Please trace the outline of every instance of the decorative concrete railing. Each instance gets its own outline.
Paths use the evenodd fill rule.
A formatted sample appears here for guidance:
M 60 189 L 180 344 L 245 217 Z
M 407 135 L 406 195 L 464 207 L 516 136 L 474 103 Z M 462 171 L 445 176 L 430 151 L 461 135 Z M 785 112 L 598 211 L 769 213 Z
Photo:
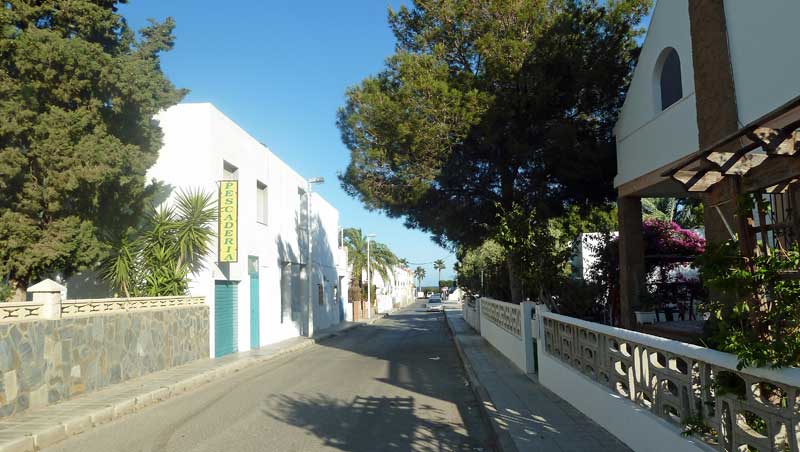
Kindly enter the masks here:
M 531 311 L 534 305 L 528 301 L 521 304 L 514 304 L 483 297 L 478 302 L 478 313 L 477 320 L 479 327 L 475 329 L 494 347 L 515 364 L 521 371 L 529 373 L 534 371 L 534 362 L 533 343 L 531 333 Z
M 205 304 L 204 297 L 177 296 L 177 297 L 111 298 L 107 299 L 79 299 L 62 301 L 60 305 L 60 317 L 70 317 L 108 313 L 169 308 L 200 305 Z M 45 303 L 37 302 L 9 302 L 0 304 L 0 322 L 4 322 L 50 318 L 42 315 Z
M 116 312 L 121 312 L 137 310 L 171 308 L 188 306 L 201 305 L 205 302 L 203 297 L 175 296 L 169 297 L 116 298 L 98 299 L 86 299 L 66 300 L 61 302 L 61 313 L 63 317 L 67 317 Z
M 42 309 L 43 303 L 25 302 L 8 302 L 4 303 L 0 303 L 0 321 L 12 321 L 23 320 L 33 318 L 38 318 Z
M 518 338 L 522 337 L 521 309 L 520 305 L 508 303 L 484 297 L 480 301 L 481 317 L 483 318 Z
M 170 308 L 203 305 L 205 302 L 203 297 L 180 296 L 152 297 L 89 299 L 62 300 L 62 292 L 66 289 L 54 281 L 48 279 L 28 288 L 28 293 L 32 294 L 33 302 L 12 302 L 0 303 L 0 322 L 10 322 L 24 320 L 51 319 L 108 313 Z
M 761 368 L 736 369 L 737 358 L 733 355 L 658 337 L 579 320 L 547 312 L 542 312 L 544 351 L 591 379 L 681 429 L 694 424 L 698 439 L 721 451 L 800 451 L 800 369 L 793 368 L 776 370 Z

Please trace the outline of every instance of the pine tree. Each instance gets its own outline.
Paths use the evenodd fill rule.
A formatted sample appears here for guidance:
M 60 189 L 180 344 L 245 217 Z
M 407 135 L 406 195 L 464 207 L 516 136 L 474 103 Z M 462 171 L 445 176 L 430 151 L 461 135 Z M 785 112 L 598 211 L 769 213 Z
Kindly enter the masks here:
M 159 111 L 179 102 L 185 92 L 174 87 L 160 69 L 160 54 L 174 48 L 173 19 L 160 23 L 153 21 L 136 36 L 116 9 L 124 0 L 74 0 L 67 2 L 20 0 L 0 1 L 0 173 L 0 278 L 9 281 L 19 294 L 33 281 L 56 272 L 66 276 L 98 262 L 107 252 L 106 238 L 120 235 L 138 217 L 144 200 L 152 190 L 145 187 L 145 172 L 156 160 L 163 134 L 152 117 Z
M 603 2 L 590 0 L 523 1 L 415 0 L 411 6 L 390 12 L 389 21 L 397 41 L 397 52 L 387 59 L 384 70 L 348 90 L 337 121 L 344 142 L 351 152 L 351 162 L 341 179 L 344 189 L 371 209 L 379 209 L 390 216 L 404 219 L 407 225 L 430 233 L 439 244 L 476 246 L 497 234 L 498 217 L 518 206 L 528 215 L 537 215 L 543 224 L 573 205 L 585 210 L 614 200 L 613 177 L 616 173 L 612 131 L 634 65 L 641 20 L 648 12 L 651 0 Z M 508 272 L 513 301 L 521 301 L 520 262 L 509 252 Z

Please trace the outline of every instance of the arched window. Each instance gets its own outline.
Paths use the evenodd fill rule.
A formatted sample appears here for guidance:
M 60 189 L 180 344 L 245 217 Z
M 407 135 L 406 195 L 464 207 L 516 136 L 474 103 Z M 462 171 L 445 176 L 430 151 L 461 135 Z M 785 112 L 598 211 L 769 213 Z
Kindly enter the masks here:
M 659 79 L 661 106 L 662 111 L 678 101 L 683 97 L 681 71 L 681 63 L 677 52 L 672 48 L 668 48 L 662 56 L 662 62 Z

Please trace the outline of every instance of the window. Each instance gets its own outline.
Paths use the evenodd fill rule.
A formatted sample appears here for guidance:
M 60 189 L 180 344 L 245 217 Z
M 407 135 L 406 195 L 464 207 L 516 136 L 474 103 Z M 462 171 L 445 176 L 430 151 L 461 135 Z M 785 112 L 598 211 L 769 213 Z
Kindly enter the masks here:
M 660 69 L 659 80 L 661 107 L 662 111 L 675 103 L 683 97 L 682 87 L 681 66 L 680 60 L 677 52 L 672 48 L 668 48 L 661 57 L 663 62 Z
M 238 168 L 226 161 L 223 161 L 223 173 L 222 180 L 238 180 Z
M 261 223 L 266 225 L 268 216 L 268 195 L 267 186 L 262 183 L 257 181 L 257 190 L 256 203 L 257 201 L 256 216 L 257 222 Z

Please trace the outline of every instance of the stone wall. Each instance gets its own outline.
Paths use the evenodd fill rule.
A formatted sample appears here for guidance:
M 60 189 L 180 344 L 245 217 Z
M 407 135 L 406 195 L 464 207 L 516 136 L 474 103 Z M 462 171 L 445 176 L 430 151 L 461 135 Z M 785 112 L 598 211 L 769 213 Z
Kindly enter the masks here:
M 18 321 L 0 324 L 0 416 L 8 416 L 32 408 L 38 408 L 133 378 L 186 363 L 209 356 L 209 314 L 207 305 L 147 310 L 48 320 Z

